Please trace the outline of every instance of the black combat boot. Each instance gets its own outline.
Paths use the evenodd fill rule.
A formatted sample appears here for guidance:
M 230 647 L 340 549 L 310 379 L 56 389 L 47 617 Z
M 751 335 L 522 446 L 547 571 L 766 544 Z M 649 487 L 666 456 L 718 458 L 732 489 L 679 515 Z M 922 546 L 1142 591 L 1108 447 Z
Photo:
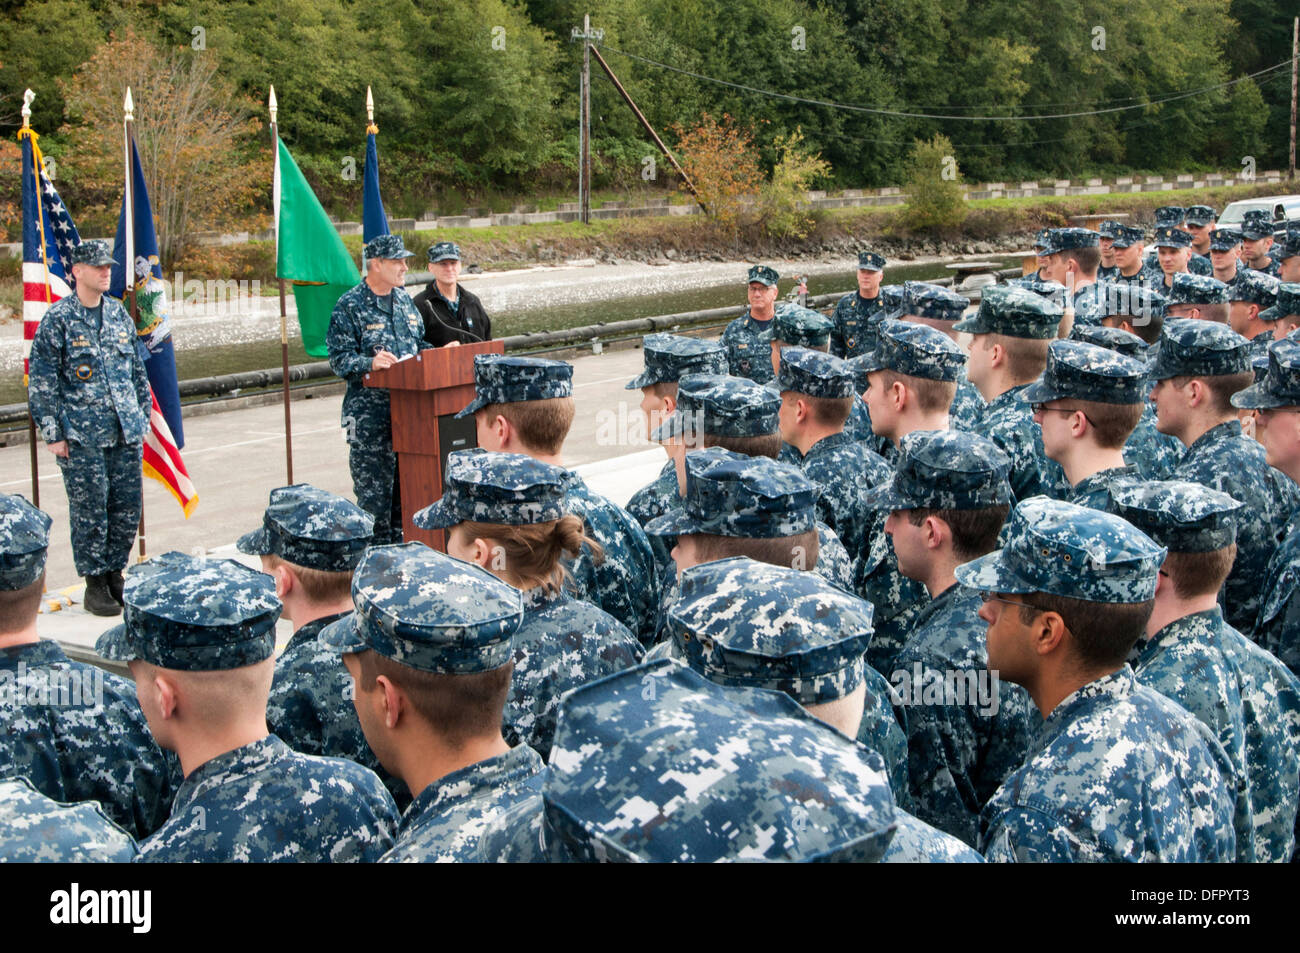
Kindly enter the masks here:
M 116 616 L 122 614 L 122 607 L 113 597 L 107 582 L 107 574 L 86 575 L 86 587 L 83 603 L 86 610 L 92 614 L 99 616 Z
M 116 570 L 106 574 L 105 578 L 108 590 L 115 601 L 120 605 L 124 605 L 123 597 L 124 579 L 122 570 Z

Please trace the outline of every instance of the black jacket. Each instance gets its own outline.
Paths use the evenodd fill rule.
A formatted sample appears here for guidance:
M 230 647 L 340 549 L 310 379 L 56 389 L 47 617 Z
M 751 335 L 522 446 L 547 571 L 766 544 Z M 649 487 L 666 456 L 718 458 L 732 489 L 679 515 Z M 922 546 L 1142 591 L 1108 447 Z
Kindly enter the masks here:
M 437 290 L 436 283 L 432 282 L 412 300 L 424 320 L 424 339 L 431 346 L 442 346 L 454 341 L 471 343 L 492 338 L 490 320 L 484 310 L 479 298 L 462 285 L 458 285 L 459 307 L 453 314 L 446 301 Z

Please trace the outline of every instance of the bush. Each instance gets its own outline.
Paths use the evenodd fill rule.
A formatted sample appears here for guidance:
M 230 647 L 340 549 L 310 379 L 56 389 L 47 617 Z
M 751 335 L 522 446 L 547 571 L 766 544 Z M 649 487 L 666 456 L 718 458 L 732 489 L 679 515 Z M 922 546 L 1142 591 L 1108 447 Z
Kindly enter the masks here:
M 931 140 L 915 142 L 905 164 L 905 179 L 908 196 L 908 201 L 903 213 L 904 222 L 910 228 L 920 231 L 936 231 L 958 227 L 965 219 L 966 205 L 961 186 L 961 175 L 956 163 L 954 150 L 950 140 L 941 135 L 935 135 Z
M 764 224 L 769 235 L 778 238 L 805 238 L 813 225 L 813 216 L 807 204 L 806 193 L 813 184 L 828 177 L 831 171 L 829 164 L 805 145 L 801 131 L 797 130 L 790 135 L 777 137 L 774 143 L 778 157 L 770 181 L 763 191 Z
M 749 135 L 738 128 L 729 115 L 724 115 L 720 123 L 705 112 L 696 126 L 688 129 L 676 124 L 672 128 L 678 139 L 679 161 L 687 176 L 695 186 L 696 194 L 705 211 L 705 218 L 734 234 L 740 227 L 744 213 L 755 208 L 763 182 L 763 177 L 759 167 L 758 154 Z

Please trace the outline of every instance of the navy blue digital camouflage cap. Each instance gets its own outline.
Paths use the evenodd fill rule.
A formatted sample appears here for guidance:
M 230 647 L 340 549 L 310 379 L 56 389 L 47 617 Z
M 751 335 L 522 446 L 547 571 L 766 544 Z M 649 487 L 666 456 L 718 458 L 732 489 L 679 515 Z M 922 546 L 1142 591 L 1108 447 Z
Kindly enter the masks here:
M 566 470 L 521 454 L 490 452 L 478 448 L 450 453 L 444 475 L 442 497 L 413 514 L 413 522 L 417 527 L 428 530 L 445 529 L 467 521 L 511 525 L 527 525 L 557 520 L 565 515 Z
M 403 259 L 411 257 L 415 254 L 405 248 L 402 238 L 398 235 L 386 234 L 374 238 L 365 244 L 364 249 L 366 259 Z
M 1040 278 L 1035 275 L 1031 275 L 1016 279 L 1012 279 L 1007 286 L 1022 288 L 1047 299 L 1060 307 L 1064 308 L 1066 290 L 1064 285 L 1056 281 Z M 982 293 L 987 293 L 988 288 L 984 288 Z
M 878 326 L 876 348 L 869 354 L 860 356 L 852 365 L 862 374 L 887 369 L 907 376 L 947 382 L 957 381 L 967 360 L 966 352 L 946 334 L 929 326 L 887 319 Z
M 900 317 L 905 314 L 933 320 L 954 321 L 960 319 L 965 310 L 971 303 L 969 299 L 947 288 L 924 282 L 909 281 L 904 284 L 904 294 L 900 307 L 901 315 L 889 315 L 889 317 Z
M 1069 339 L 1078 341 L 1106 348 L 1138 361 L 1146 362 L 1148 346 L 1142 338 L 1131 332 L 1122 329 L 1095 325 L 1076 324 L 1072 327 Z
M 887 284 L 880 287 L 878 297 L 881 307 L 884 316 L 895 317 L 900 316 L 896 314 L 905 302 L 905 285 Z
M 643 388 L 659 383 L 675 383 L 684 375 L 693 373 L 726 374 L 729 366 L 725 347 L 720 342 L 668 333 L 657 333 L 643 337 L 644 371 L 624 387 L 629 390 Z
M 1123 249 L 1143 242 L 1145 238 L 1145 230 L 1139 226 L 1121 225 L 1118 229 L 1112 246 L 1117 249 Z
M 776 390 L 748 379 L 725 375 L 691 374 L 680 378 L 677 411 L 652 433 L 650 440 L 661 443 L 680 437 L 694 439 L 706 434 L 717 436 L 759 436 L 777 432 L 781 397 Z
M 708 534 L 736 538 L 778 538 L 802 534 L 814 528 L 816 518 L 815 504 L 821 490 L 799 468 L 764 457 L 752 457 L 718 447 L 688 451 L 685 456 L 686 488 L 682 506 L 646 523 L 645 531 L 652 536 L 678 536 L 694 534 Z
M 1155 229 L 1153 243 L 1157 247 L 1190 248 L 1192 244 L 1192 235 L 1180 228 L 1169 226 L 1159 226 Z
M 1049 344 L 1045 369 L 1042 375 L 1020 392 L 1020 400 L 1033 404 L 1065 399 L 1073 399 L 1115 404 L 1141 404 L 1145 398 L 1146 364 L 1104 347 L 1073 340 L 1056 340 Z
M 1300 222 L 1291 221 L 1287 225 L 1287 229 L 1279 237 L 1270 254 L 1274 260 L 1281 262 L 1293 257 L 1300 255 Z
M 876 510 L 949 509 L 959 510 L 982 509 L 1011 503 L 1013 498 L 1009 480 L 1011 459 L 989 439 L 977 434 L 960 431 L 922 431 L 906 434 L 901 440 L 894 472 L 890 478 L 868 491 L 867 504 Z
M 1157 227 L 1178 227 L 1185 221 L 1187 209 L 1177 206 L 1162 206 L 1155 209 L 1155 223 Z
M 1277 302 L 1278 289 L 1280 284 L 1279 280 L 1273 276 L 1251 269 L 1240 269 L 1235 279 L 1228 284 L 1228 301 L 1233 302 L 1245 302 L 1257 304 L 1263 310 L 1273 307 Z
M 1186 273 L 1178 273 L 1173 276 L 1166 298 L 1166 307 L 1181 304 L 1201 305 L 1229 302 L 1227 285 L 1211 276 Z
M 792 391 L 813 397 L 834 399 L 854 396 L 856 392 L 853 368 L 846 361 L 824 352 L 798 347 L 786 347 L 781 350 L 780 367 L 775 384 L 778 391 Z
M 260 556 L 277 556 L 297 566 L 328 572 L 352 572 L 373 536 L 373 518 L 349 500 L 304 483 L 277 488 L 271 491 L 269 506 L 264 512 L 262 527 L 241 537 L 236 544 L 239 552 Z
M 781 693 L 716 685 L 682 664 L 667 659 L 629 669 L 579 687 L 563 696 L 543 794 L 546 839 L 572 860 L 590 862 L 879 861 L 892 837 L 896 819 L 884 763 L 877 752 L 848 739 Z
M 1210 234 L 1210 250 L 1222 252 L 1231 251 L 1241 243 L 1242 239 L 1241 233 L 1238 229 L 1224 227 L 1212 230 Z
M 1014 337 L 1033 339 L 1050 339 L 1056 336 L 1064 311 L 1061 305 L 1023 287 L 1008 285 L 997 285 L 984 288 L 980 305 L 977 311 L 954 324 L 954 330 L 978 334 L 994 333 Z
M 777 284 L 779 280 L 779 275 L 777 271 L 769 266 L 755 265 L 748 270 L 747 283 L 758 282 L 768 286 L 773 286 Z
M 1245 212 L 1240 228 L 1243 239 L 1255 240 L 1272 237 L 1274 233 L 1273 217 L 1271 211 L 1264 209 L 1253 209 Z
M 1259 313 L 1259 319 L 1270 323 L 1291 315 L 1300 315 L 1300 283 L 1286 282 L 1280 282 L 1277 286 L 1275 303 L 1269 308 Z
M 476 395 L 473 401 L 457 414 L 458 418 L 470 416 L 480 409 L 493 404 L 510 403 L 572 396 L 572 365 L 565 362 L 537 358 L 494 354 L 478 354 L 474 360 Z
M 833 325 L 832 320 L 814 310 L 791 303 L 784 303 L 775 309 L 772 337 L 786 344 L 812 348 L 821 348 L 828 344 Z
M 1186 208 L 1185 218 L 1185 222 L 1192 225 L 1201 226 L 1206 226 L 1211 224 L 1217 220 L 1217 212 L 1213 207 L 1202 205 L 1194 205 Z
M 523 618 L 522 593 L 480 567 L 454 558 L 418 542 L 372 547 L 364 556 L 353 577 L 352 593 L 356 611 L 321 630 L 321 640 L 345 655 L 368 649 L 411 668 L 439 674 L 469 674 L 493 670 L 511 661 L 513 636 Z
M 682 572 L 679 597 L 668 611 L 668 629 L 689 666 L 715 684 L 783 692 L 804 705 L 824 704 L 850 695 L 863 681 L 866 651 L 874 631 L 872 604 L 833 585 L 818 573 L 762 563 L 744 556 L 703 563 Z
M 1265 409 L 1300 406 L 1300 341 L 1289 337 L 1269 344 L 1267 355 L 1267 370 L 1262 380 L 1232 396 L 1231 403 L 1236 407 L 1246 409 Z
M 1039 256 L 1046 254 L 1045 250 L 1050 248 L 1050 228 L 1043 228 L 1038 231 L 1034 244 L 1034 248 L 1038 251 Z
M 1167 298 L 1159 291 L 1140 285 L 1112 282 L 1097 282 L 1094 300 L 1097 304 L 1092 312 L 1100 317 L 1112 316 L 1134 318 L 1149 323 L 1152 318 L 1164 316 Z M 1137 321 L 1132 321 L 1133 326 L 1140 326 Z
M 1099 232 L 1084 228 L 1076 227 L 1068 227 L 1049 230 L 1050 254 L 1057 254 L 1065 251 L 1098 246 L 1101 237 Z
M 1158 344 L 1157 354 L 1149 373 L 1150 378 L 1156 381 L 1182 376 L 1200 377 L 1233 375 L 1250 370 L 1249 341 L 1223 324 L 1199 319 L 1168 320 L 1164 325 Z
M 1109 511 L 1126 520 L 1171 553 L 1202 553 L 1223 549 L 1236 540 L 1236 513 L 1243 505 L 1230 495 L 1198 483 L 1183 481 L 1118 481 L 1110 486 L 1108 506 Z
M 1006 547 L 955 568 L 957 582 L 976 590 L 1016 594 L 1037 592 L 1095 602 L 1131 604 L 1145 602 L 1154 596 L 1158 572 L 1167 551 L 1129 523 L 1113 514 L 1037 495 L 1018 503 L 1004 531 Z
M 886 258 L 876 253 L 864 250 L 858 251 L 858 269 L 862 270 L 881 271 L 886 266 L 887 262 Z
M 18 494 L 0 494 L 0 589 L 12 591 L 24 588 L 37 580 L 45 568 L 48 549 L 49 531 L 52 521 L 48 515 Z
M 427 260 L 431 264 L 446 260 L 461 260 L 462 256 L 460 248 L 456 243 L 448 241 L 433 243 L 427 250 Z
M 272 577 L 231 560 L 197 557 L 170 551 L 131 568 L 124 584 L 124 622 L 100 635 L 95 648 L 103 658 L 115 661 L 141 660 L 163 668 L 184 671 L 219 671 L 245 667 L 269 659 L 274 652 L 275 624 L 283 610 Z
M 1098 227 L 1098 232 L 1101 237 L 1113 240 L 1119 235 L 1120 231 L 1123 227 L 1122 223 L 1116 220 L 1103 220 Z
M 80 264 L 96 267 L 115 264 L 111 248 L 107 241 L 96 239 L 82 240 L 69 254 L 70 265 Z

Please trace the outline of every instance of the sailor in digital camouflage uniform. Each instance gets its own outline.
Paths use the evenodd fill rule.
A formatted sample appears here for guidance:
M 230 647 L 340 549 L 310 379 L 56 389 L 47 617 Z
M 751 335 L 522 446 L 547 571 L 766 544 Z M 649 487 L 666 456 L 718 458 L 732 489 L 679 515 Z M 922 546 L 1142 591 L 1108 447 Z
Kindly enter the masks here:
M 1271 307 L 1260 313 L 1259 319 L 1272 325 L 1274 340 L 1281 340 L 1289 335 L 1296 327 L 1300 326 L 1300 283 L 1282 282 L 1277 285 L 1276 301 Z
M 1265 759 L 1276 756 L 1296 734 L 1281 719 L 1285 716 L 1275 695 L 1269 711 L 1246 706 L 1244 692 L 1251 692 L 1254 677 L 1276 680 L 1276 674 L 1258 669 L 1243 635 L 1225 624 L 1216 597 L 1234 555 L 1235 523 L 1242 504 L 1227 495 L 1191 482 L 1171 481 L 1127 485 L 1115 488 L 1110 509 L 1170 550 L 1158 581 L 1153 615 L 1134 652 L 1133 665 L 1138 680 L 1178 703 L 1212 729 L 1231 761 L 1237 776 L 1237 860 L 1246 861 L 1276 860 L 1277 845 L 1294 839 L 1300 751 L 1270 765 Z M 1292 775 L 1278 786 L 1277 769 L 1289 762 Z
M 887 263 L 886 257 L 867 250 L 860 250 L 857 259 L 857 289 L 841 298 L 837 303 L 831 319 L 833 324 L 829 345 L 830 353 L 837 357 L 849 359 L 869 351 L 872 345 L 871 327 L 882 315 L 884 308 L 880 293 L 883 270 Z
M 293 636 L 276 661 L 266 716 L 270 730 L 294 750 L 305 754 L 347 758 L 376 771 L 400 808 L 410 801 L 404 784 L 384 770 L 367 744 L 352 703 L 352 683 L 336 652 L 318 637 L 323 628 L 352 610 L 350 576 L 373 537 L 373 518 L 350 501 L 305 483 L 272 489 L 261 527 L 241 537 L 236 544 L 240 552 L 261 557 L 263 569 L 276 580 L 276 592 L 284 606 L 284 615 L 294 626 Z
M 1183 228 L 1192 235 L 1192 256 L 1188 269 L 1194 274 L 1209 275 L 1213 273 L 1213 264 L 1210 256 L 1212 235 L 1217 221 L 1217 212 L 1213 207 L 1204 205 L 1193 205 L 1186 209 Z
M 1070 503 L 1101 509 L 1105 507 L 1111 483 L 1138 478 L 1138 470 L 1124 459 L 1124 448 L 1145 408 L 1146 364 L 1124 356 L 1114 350 L 1075 340 L 1063 340 L 1050 342 L 1045 373 L 1021 392 L 1021 399 L 1030 405 L 1041 431 L 1046 454 L 1061 465 L 1071 485 Z
M 1300 341 L 1288 337 L 1269 348 L 1269 368 L 1263 380 L 1234 395 L 1232 403 L 1237 407 L 1255 409 L 1257 413 L 1256 430 L 1263 447 L 1266 463 L 1294 481 L 1300 478 L 1300 383 Z M 1285 526 L 1276 538 L 1280 541 L 1267 562 L 1258 590 L 1262 595 L 1257 615 L 1249 629 L 1238 628 L 1287 666 L 1292 673 L 1300 675 L 1300 508 L 1288 515 Z M 1239 521 L 1237 542 L 1240 549 L 1240 525 Z
M 906 322 L 925 325 L 943 333 L 960 346 L 954 326 L 971 303 L 969 299 L 946 288 L 922 282 L 907 282 L 904 286 L 904 295 L 899 307 L 887 315 Z M 969 381 L 964 364 L 958 372 L 956 393 L 949 409 L 949 425 L 954 429 L 973 431 L 978 425 L 986 404 L 976 387 Z
M 1278 277 L 1281 281 L 1293 283 L 1300 282 L 1300 220 L 1286 222 L 1277 234 L 1276 241 L 1272 256 L 1279 266 Z
M 520 592 L 482 569 L 417 543 L 368 549 L 354 575 L 353 590 L 356 612 L 325 629 L 322 638 L 340 652 L 355 685 L 354 703 L 368 740 L 384 765 L 405 780 L 415 799 L 402 815 L 394 847 L 380 859 L 384 862 L 453 862 L 474 860 L 480 833 L 492 819 L 539 789 L 544 765 L 540 756 L 524 743 L 510 748 L 501 735 L 502 712 L 511 681 L 513 638 L 524 614 Z
M 1193 318 L 1229 324 L 1229 298 L 1227 286 L 1213 277 L 1180 273 L 1173 276 L 1172 282 L 1166 293 L 1165 313 L 1166 319 Z
M 682 658 L 686 655 L 681 626 L 672 619 L 684 595 L 697 596 L 712 584 L 700 581 L 714 577 L 691 574 L 696 582 L 686 585 L 687 573 L 698 565 L 747 557 L 763 564 L 801 571 L 812 570 L 818 559 L 814 526 L 814 503 L 819 490 L 796 468 L 764 458 L 752 458 L 720 448 L 708 448 L 687 454 L 687 491 L 683 508 L 652 523 L 651 532 L 675 534 L 678 541 L 673 555 L 684 584 L 681 593 L 665 610 L 667 639 L 649 652 L 646 660 L 670 657 Z M 865 665 L 862 674 L 866 701 L 854 717 L 862 722 L 850 732 L 883 755 L 900 798 L 906 796 L 907 745 L 889 702 L 889 685 L 877 671 Z M 845 594 L 824 596 L 830 603 L 865 607 L 865 626 L 870 630 L 870 607 L 817 573 L 805 587 L 829 593 L 835 587 Z M 757 581 L 766 570 L 749 563 L 754 575 L 746 580 L 747 591 L 764 591 Z
M 1093 307 L 1098 293 L 1097 272 L 1100 261 L 1099 232 L 1084 228 L 1071 227 L 1051 229 L 1048 234 L 1049 247 L 1048 252 L 1049 264 L 1042 274 L 1065 287 L 1068 307 L 1074 311 L 1076 323 L 1091 323 Z
M 29 411 L 39 433 L 58 462 L 68 499 L 72 549 L 76 572 L 86 579 L 85 608 L 94 615 L 111 616 L 121 614 L 122 573 L 130 557 L 142 506 L 142 450 L 153 402 L 133 320 L 120 302 L 106 295 L 113 258 L 107 242 L 88 239 L 70 252 L 76 289 L 51 306 L 42 317 L 31 346 L 28 391 Z
M 986 286 L 978 311 L 955 324 L 955 330 L 970 332 L 973 336 L 966 372 L 988 402 L 977 431 L 990 438 L 1013 461 L 1010 482 L 1017 500 L 1041 493 L 1064 498 L 1070 487 L 1060 466 L 1045 455 L 1041 435 L 1028 405 L 1021 399 L 1021 392 L 1042 372 L 1045 365 L 1048 341 L 1056 336 L 1063 313 L 1063 308 L 1021 287 Z
M 1038 230 L 1033 247 L 1036 255 L 1035 270 L 1028 274 L 1009 279 L 1007 284 L 1022 286 L 1028 282 L 1044 280 L 1043 270 L 1048 264 L 1047 250 L 1050 246 L 1048 235 L 1050 229 L 1045 228 Z
M 1264 595 L 1259 586 L 1284 526 L 1296 506 L 1296 485 L 1265 462 L 1265 451 L 1257 441 L 1245 436 L 1230 398 L 1255 381 L 1249 358 L 1249 342 L 1223 324 L 1187 319 L 1165 324 L 1159 352 L 1150 372 L 1159 429 L 1176 437 L 1187 447 L 1172 477 L 1188 480 L 1222 491 L 1245 504 L 1237 525 L 1238 554 L 1220 599 L 1227 622 L 1251 637 Z
M 1154 407 L 1149 398 L 1149 387 L 1143 387 L 1142 416 L 1124 444 L 1123 459 L 1126 464 L 1135 468 L 1139 477 L 1148 480 L 1169 479 L 1182 455 L 1183 447 L 1175 437 L 1158 432 Z M 1148 364 L 1148 346 L 1142 338 L 1131 332 L 1115 327 L 1078 325 L 1071 329 L 1070 339 L 1109 349 L 1143 364 L 1145 368 Z
M 894 689 L 893 700 L 908 737 L 910 803 L 918 817 L 973 846 L 977 843 L 979 811 L 1009 773 L 1024 761 L 1031 731 L 1040 721 L 1023 689 L 989 677 L 979 594 L 958 584 L 952 572 L 957 564 L 991 551 L 1010 507 L 1009 460 L 991 441 L 976 435 L 950 431 L 919 431 L 906 435 L 893 477 L 872 492 L 872 503 L 889 516 L 886 522 L 903 574 L 925 585 L 929 597 L 885 673 Z
M 384 370 L 400 359 L 415 355 L 424 345 L 424 321 L 402 284 L 411 252 L 405 249 L 399 235 L 382 235 L 366 243 L 367 275 L 359 284 L 342 295 L 333 309 L 326 338 L 331 370 L 347 382 L 340 418 L 349 447 L 349 464 L 357 504 L 375 520 L 375 543 L 384 544 L 402 540 L 402 514 L 396 456 L 392 444 L 389 394 L 386 389 L 364 387 L 364 376 L 373 370 Z
M 1159 290 L 1163 284 L 1163 273 L 1157 265 L 1145 262 L 1142 255 L 1145 230 L 1138 226 L 1120 226 L 1113 241 L 1117 271 L 1107 279 L 1112 283 L 1125 286 L 1139 286 Z
M 1236 853 L 1233 822 L 1234 796 L 1223 779 L 1232 767 L 1208 728 L 1176 704 L 1138 682 L 1125 661 L 1150 615 L 1156 580 L 1166 551 L 1126 522 L 1111 514 L 1037 496 L 1020 502 L 1012 514 L 1006 547 L 955 569 L 959 583 L 988 594 L 980 613 L 987 623 L 988 666 L 1004 679 L 1026 686 L 1044 719 L 1031 743 L 1028 760 L 1008 777 L 981 813 L 981 847 L 987 859 L 998 861 L 1049 861 L 1232 862 Z
M 1273 247 L 1275 230 L 1271 212 L 1266 209 L 1253 209 L 1246 212 L 1240 226 L 1242 241 L 1241 257 L 1243 266 L 1257 271 L 1261 271 L 1274 277 L 1280 277 L 1279 263 L 1269 255 Z
M 683 665 L 664 660 L 629 670 L 571 692 L 562 703 L 555 753 L 540 796 L 514 810 L 508 830 L 493 829 L 484 839 L 482 857 L 487 860 L 573 862 L 882 861 L 900 823 L 880 756 L 818 720 L 785 693 L 717 685 Z
M 1240 232 L 1237 228 L 1215 228 L 1210 233 L 1209 256 L 1212 266 L 1211 275 L 1226 284 L 1231 288 L 1238 278 L 1248 271 L 1241 263 L 1238 250 L 1242 240 Z
M 566 551 L 575 556 L 581 545 L 591 545 L 580 519 L 564 511 L 565 471 L 523 455 L 470 450 L 450 453 L 444 475 L 444 496 L 414 515 L 415 525 L 426 530 L 447 529 L 447 554 L 476 564 L 523 593 L 523 618 L 513 637 L 513 675 L 503 717 L 503 735 L 508 745 L 526 744 L 545 758 L 549 754 L 560 695 L 573 687 L 639 663 L 643 647 L 627 628 L 602 609 L 564 593 L 565 572 L 560 557 Z
M 728 353 L 729 373 L 734 376 L 745 377 L 761 384 L 770 383 L 774 377 L 770 357 L 770 346 L 773 330 L 774 307 L 778 292 L 779 273 L 767 266 L 757 265 L 748 270 L 748 307 L 745 313 L 728 324 L 719 340 Z
M 673 334 L 660 333 L 645 336 L 643 340 L 644 371 L 624 387 L 629 390 L 640 389 L 643 395 L 641 408 L 646 418 L 648 436 L 677 409 L 677 383 L 683 375 L 691 373 L 726 374 L 728 369 L 726 351 L 719 343 Z M 684 451 L 676 442 L 663 445 L 669 457 L 655 480 L 632 495 L 625 509 L 644 527 L 651 521 L 669 510 L 679 499 L 674 457 Z M 659 567 L 670 566 L 671 540 L 650 535 L 649 541 Z
M 175 764 L 153 742 L 129 681 L 88 664 L 70 660 L 56 642 L 38 637 L 37 618 L 44 585 L 50 518 L 19 495 L 0 495 L 0 582 L 5 610 L 0 616 L 0 720 L 7 730 L 0 737 L 0 774 L 25 775 L 40 792 L 58 802 L 99 801 L 110 818 L 137 838 L 155 831 L 166 819 L 180 774 Z
M 1210 213 L 1210 222 L 1214 222 L 1215 212 L 1207 206 L 1196 206 L 1186 209 L 1175 206 L 1166 206 L 1155 209 L 1155 219 L 1156 235 L 1159 240 L 1161 229 L 1173 230 L 1186 235 L 1186 245 L 1181 244 L 1181 237 L 1177 238 L 1179 248 L 1187 248 L 1185 262 L 1178 256 L 1181 266 L 1174 270 L 1197 275 L 1212 275 L 1212 264 L 1206 256 L 1197 253 L 1194 246 L 1198 236 L 1203 234 L 1202 229 L 1193 230 L 1185 227 L 1195 208 L 1197 221 L 1203 220 L 1205 210 Z M 1158 246 L 1147 253 L 1146 264 L 1158 274 L 1169 275 L 1161 263 Z
M 603 559 L 597 561 L 588 547 L 568 566 L 576 595 L 610 613 L 647 645 L 654 637 L 659 595 L 659 582 L 654 552 L 638 520 L 605 497 L 592 491 L 577 473 L 562 466 L 562 448 L 576 411 L 572 394 L 572 366 L 564 362 L 536 358 L 477 354 L 474 361 L 476 396 L 457 416 L 475 418 L 478 446 L 490 451 L 520 453 L 566 469 L 566 509 L 585 520 L 587 534 L 603 548 Z
M 1115 263 L 1115 257 L 1113 243 L 1123 225 L 1115 220 L 1105 220 L 1100 223 L 1098 227 L 1099 240 L 1098 245 L 1101 262 L 1098 269 L 1097 280 L 1102 281 L 1108 280 L 1118 273 L 1118 268 Z
M 1265 319 L 1264 315 L 1275 316 L 1276 312 L 1272 310 L 1277 303 L 1279 284 L 1277 280 L 1261 272 L 1244 269 L 1237 278 L 1227 286 L 1229 309 L 1228 325 L 1236 332 L 1251 342 L 1250 352 L 1252 359 L 1262 357 L 1266 362 L 1268 346 L 1275 338 L 1275 323 Z
M 110 820 L 97 803 L 61 804 L 40 793 L 24 777 L 0 779 L 0 831 L 0 863 L 23 863 L 130 862 L 136 855 L 136 846 L 132 837 Z
M 270 577 L 230 560 L 202 559 L 171 552 L 133 568 L 125 583 L 125 622 L 100 636 L 95 648 L 105 658 L 129 663 L 142 709 L 157 740 L 179 756 L 185 774 L 166 824 L 140 844 L 139 860 L 149 862 L 369 862 L 389 848 L 398 816 L 392 799 L 375 773 L 347 759 L 317 757 L 296 753 L 266 728 L 266 703 L 272 679 L 275 624 L 282 610 Z

